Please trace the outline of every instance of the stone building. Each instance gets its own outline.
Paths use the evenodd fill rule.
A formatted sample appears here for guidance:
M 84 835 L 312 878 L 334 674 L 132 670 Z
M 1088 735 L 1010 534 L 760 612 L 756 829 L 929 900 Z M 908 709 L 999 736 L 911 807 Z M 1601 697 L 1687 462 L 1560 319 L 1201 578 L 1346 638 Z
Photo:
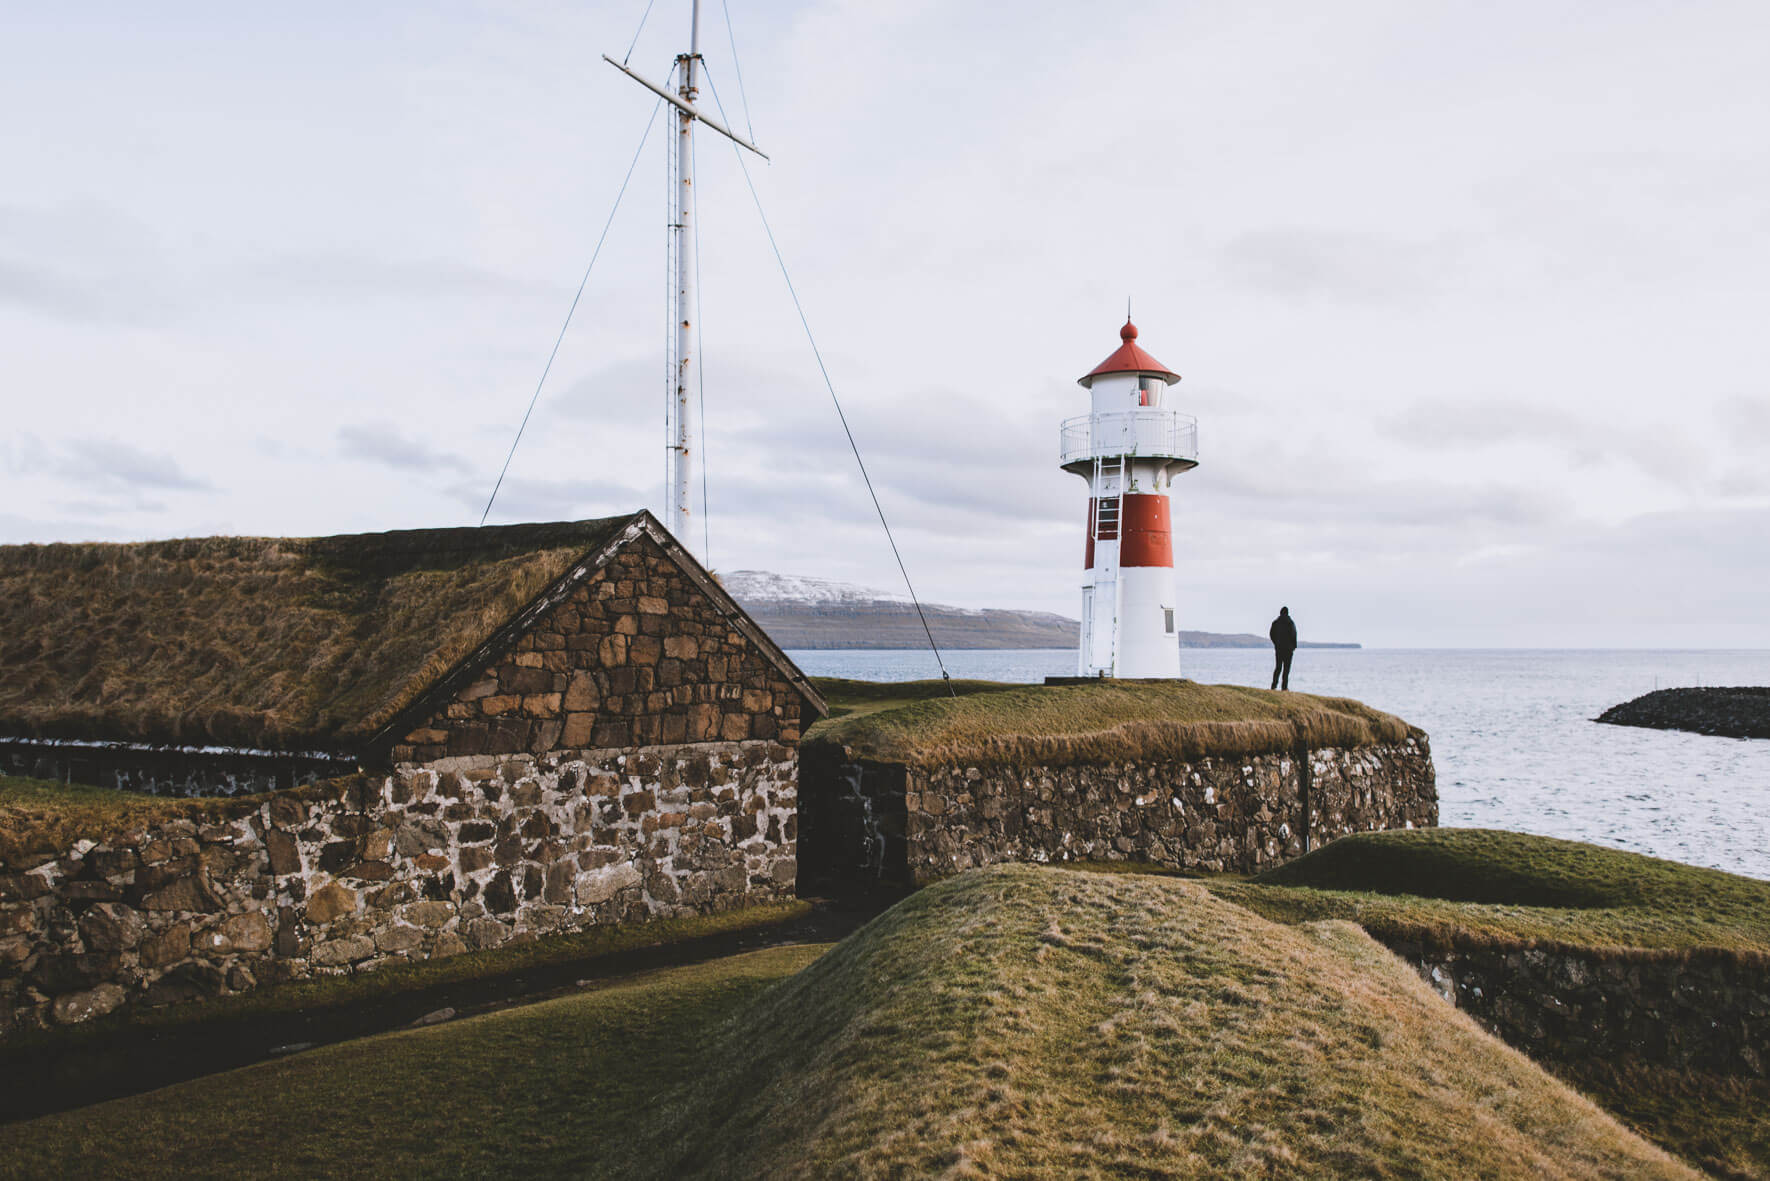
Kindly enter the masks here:
M 554 930 L 724 910 L 793 895 L 796 886 L 798 741 L 803 728 L 826 708 L 806 678 L 655 519 L 645 513 L 597 521 L 292 540 L 222 538 L 137 545 L 0 546 L 0 770 L 167 794 L 227 796 L 134 828 L 97 831 L 67 847 L 57 832 L 9 831 L 0 848 L 0 1038 L 10 1029 L 83 1020 L 121 1005 L 173 1003 L 303 976 L 369 970 L 388 962 L 480 949 Z
M 297 539 L 217 538 L 136 544 L 0 546 L 0 771 L 164 794 L 229 795 L 286 787 L 346 772 L 463 757 L 707 743 L 796 743 L 803 726 L 825 708 L 806 678 L 703 568 L 647 512 L 606 520 Z

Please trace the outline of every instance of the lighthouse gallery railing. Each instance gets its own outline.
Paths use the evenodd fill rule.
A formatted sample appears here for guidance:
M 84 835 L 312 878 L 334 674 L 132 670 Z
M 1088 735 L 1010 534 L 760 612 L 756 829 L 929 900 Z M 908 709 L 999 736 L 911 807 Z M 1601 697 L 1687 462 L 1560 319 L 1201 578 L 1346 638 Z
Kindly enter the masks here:
M 1119 455 L 1174 458 L 1197 461 L 1197 423 L 1194 417 L 1165 409 L 1151 408 L 1080 416 L 1064 421 L 1061 426 L 1061 464 L 1103 456 Z

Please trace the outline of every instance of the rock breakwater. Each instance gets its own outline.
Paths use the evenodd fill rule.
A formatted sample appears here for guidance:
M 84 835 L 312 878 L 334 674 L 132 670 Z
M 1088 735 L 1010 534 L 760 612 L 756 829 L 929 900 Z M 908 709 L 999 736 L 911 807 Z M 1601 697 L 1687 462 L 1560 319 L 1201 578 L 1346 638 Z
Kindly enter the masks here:
M 1711 735 L 1739 738 L 1770 738 L 1770 687 L 1715 687 L 1711 688 L 1673 688 L 1658 690 L 1605 710 L 1596 720 L 1603 723 L 1662 729 L 1672 729 Z

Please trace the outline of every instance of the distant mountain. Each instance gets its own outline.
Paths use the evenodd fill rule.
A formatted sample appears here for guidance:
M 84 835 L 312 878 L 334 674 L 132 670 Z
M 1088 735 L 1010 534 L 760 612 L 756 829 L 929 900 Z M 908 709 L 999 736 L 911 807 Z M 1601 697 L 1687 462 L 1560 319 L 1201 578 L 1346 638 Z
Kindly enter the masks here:
M 820 579 L 746 570 L 720 576 L 725 588 L 781 647 L 791 649 L 894 649 L 923 647 L 927 640 L 912 603 L 906 595 Z M 1049 612 L 965 608 L 923 603 L 923 612 L 936 640 L 943 648 L 979 649 L 1074 648 L 1079 642 L 1079 621 Z M 1270 642 L 1261 635 L 1181 631 L 1182 648 L 1266 648 Z M 1358 643 L 1303 643 L 1303 648 L 1358 648 Z

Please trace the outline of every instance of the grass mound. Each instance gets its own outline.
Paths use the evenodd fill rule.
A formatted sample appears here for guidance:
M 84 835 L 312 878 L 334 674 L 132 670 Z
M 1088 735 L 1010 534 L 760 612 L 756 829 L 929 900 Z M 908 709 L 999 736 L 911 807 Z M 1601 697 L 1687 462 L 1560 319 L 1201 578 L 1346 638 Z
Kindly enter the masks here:
M 1215 899 L 1196 883 L 1003 866 L 951 878 L 903 902 L 744 1012 L 709 1053 L 698 1076 L 660 1103 L 627 1163 L 660 1176 L 1100 1176 L 1688 1176 L 1687 1171 L 1443 1003 L 1398 961 L 1348 923 L 1287 929 Z
M 1179 680 L 1168 682 L 1102 682 L 1097 684 L 1036 686 L 964 682 L 956 698 L 938 681 L 874 685 L 863 682 L 820 682 L 833 714 L 806 733 L 806 744 L 837 746 L 855 757 L 922 767 L 959 762 L 977 765 L 1051 765 L 1148 759 L 1232 758 L 1289 751 L 1301 743 L 1314 747 L 1359 747 L 1425 737 L 1398 718 L 1352 700 Z
M 1279 927 L 1188 882 L 1006 866 L 965 874 L 917 894 L 833 949 L 785 948 L 675 970 L 591 994 L 335 1047 L 0 1131 L 0 1160 L 22 1175 L 140 1176 L 254 1175 L 919 1176 L 1279 1176 L 1687 1177 L 1694 1175 L 1438 1000 L 1411 972 L 1349 923 Z
M 1380 937 L 1414 938 L 1437 947 L 1547 943 L 1610 949 L 1620 954 L 1685 953 L 1702 947 L 1770 956 L 1770 882 L 1596 846 L 1521 833 L 1474 829 L 1424 829 L 1350 835 L 1246 882 L 1213 882 L 1212 891 L 1281 921 L 1348 918 Z

